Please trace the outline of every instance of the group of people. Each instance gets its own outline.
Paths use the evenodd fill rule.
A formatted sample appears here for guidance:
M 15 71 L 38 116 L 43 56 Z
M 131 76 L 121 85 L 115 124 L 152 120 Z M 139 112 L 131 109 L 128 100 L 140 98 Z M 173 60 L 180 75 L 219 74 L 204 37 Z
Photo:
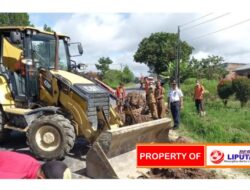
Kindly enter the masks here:
M 152 83 L 149 82 L 147 78 L 145 76 L 144 83 L 146 95 L 146 101 L 152 115 L 153 119 L 163 118 L 165 115 L 165 104 L 164 102 L 165 90 L 162 86 L 161 80 L 156 82 L 156 87 L 154 88 Z M 120 83 L 116 90 L 117 104 L 117 109 L 119 113 L 122 113 L 123 111 L 123 106 L 125 99 L 126 95 L 126 91 L 123 83 Z
M 157 119 L 165 117 L 165 103 L 164 99 L 165 95 L 165 90 L 163 86 L 163 84 L 159 79 L 156 83 L 156 87 L 154 88 L 153 84 L 149 82 L 147 77 L 145 77 L 145 84 L 146 101 L 151 113 L 153 119 Z
M 142 81 L 140 81 L 142 87 L 143 85 L 145 90 L 146 96 L 146 101 L 153 119 L 159 119 L 165 117 L 166 112 L 165 108 L 166 108 L 164 99 L 165 95 L 165 90 L 163 86 L 163 84 L 159 79 L 155 84 L 155 88 L 153 82 L 149 81 L 147 77 L 143 77 L 144 81 L 142 86 Z M 168 93 L 168 108 L 171 112 L 173 119 L 174 122 L 173 129 L 177 129 L 179 127 L 180 121 L 180 112 L 183 107 L 183 95 L 182 91 L 178 86 L 175 80 L 174 79 L 171 83 L 171 87 L 169 92 Z M 205 89 L 203 85 L 197 80 L 194 89 L 194 100 L 197 111 L 201 116 L 204 116 L 205 114 L 204 106 L 203 102 L 203 98 L 205 91 Z M 126 92 L 123 83 L 120 83 L 116 90 L 118 112 L 121 113 L 123 112 L 123 104 L 126 96 Z

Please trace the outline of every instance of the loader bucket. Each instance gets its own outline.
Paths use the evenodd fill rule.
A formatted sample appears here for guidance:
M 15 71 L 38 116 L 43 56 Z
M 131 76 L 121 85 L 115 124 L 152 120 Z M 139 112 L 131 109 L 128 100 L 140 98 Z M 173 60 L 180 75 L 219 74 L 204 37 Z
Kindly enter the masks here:
M 100 134 L 100 135 L 94 143 L 90 150 L 88 152 L 86 158 L 86 172 L 89 177 L 94 178 L 136 178 L 143 172 L 136 168 L 136 153 L 135 149 L 137 143 L 169 142 L 168 133 L 170 128 L 170 124 L 171 120 L 168 118 L 164 118 L 160 119 L 138 124 L 106 131 Z

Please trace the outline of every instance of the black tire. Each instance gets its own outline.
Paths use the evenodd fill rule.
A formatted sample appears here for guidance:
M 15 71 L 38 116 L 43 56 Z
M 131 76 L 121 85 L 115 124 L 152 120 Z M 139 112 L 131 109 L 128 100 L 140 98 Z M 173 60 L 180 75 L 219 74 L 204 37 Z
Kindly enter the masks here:
M 6 129 L 4 129 L 5 121 L 5 119 L 2 109 L 0 109 L 0 143 L 1 143 L 7 140 L 10 135 L 10 130 Z
M 61 115 L 54 114 L 52 115 L 48 115 L 42 116 L 32 122 L 27 132 L 27 142 L 29 146 L 32 153 L 37 157 L 45 160 L 60 159 L 62 158 L 73 148 L 76 136 L 74 127 L 68 119 Z

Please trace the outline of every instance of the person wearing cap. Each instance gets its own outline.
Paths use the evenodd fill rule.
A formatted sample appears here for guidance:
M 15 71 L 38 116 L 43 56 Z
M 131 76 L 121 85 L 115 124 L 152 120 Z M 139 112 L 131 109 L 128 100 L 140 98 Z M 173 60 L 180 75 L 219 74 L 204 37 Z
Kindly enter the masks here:
M 122 83 L 120 83 L 116 90 L 116 92 L 117 102 L 116 100 L 118 112 L 121 113 L 123 112 L 123 106 L 126 94 L 126 92 L 124 88 L 124 84 Z
M 162 84 L 160 80 L 159 79 L 156 83 L 156 88 L 154 94 L 155 92 L 155 97 L 157 104 L 156 102 L 157 109 L 157 113 L 159 118 L 163 118 L 165 115 L 165 101 L 164 103 L 165 90 L 162 86 Z
M 45 163 L 41 165 L 37 160 L 30 156 L 25 154 L 15 152 L 7 151 L 0 151 L 0 179 L 71 179 L 71 173 L 69 169 L 65 163 L 61 161 L 56 161 L 56 160 L 45 162 Z
M 153 85 L 151 84 L 150 83 L 148 90 L 148 104 L 152 118 L 154 119 L 158 119 L 157 111 L 156 102 L 154 91 Z
M 206 115 L 205 114 L 203 102 L 203 96 L 205 92 L 205 89 L 203 85 L 201 85 L 201 84 L 197 79 L 196 84 L 194 88 L 194 98 L 195 104 L 197 111 L 197 113 L 201 115 L 202 116 Z
M 180 119 L 180 109 L 184 108 L 183 107 L 183 94 L 181 90 L 181 89 L 178 88 L 175 79 L 171 84 L 171 89 L 168 94 L 168 107 L 171 111 L 172 116 L 174 121 L 174 124 L 173 129 L 177 129 L 179 127 Z

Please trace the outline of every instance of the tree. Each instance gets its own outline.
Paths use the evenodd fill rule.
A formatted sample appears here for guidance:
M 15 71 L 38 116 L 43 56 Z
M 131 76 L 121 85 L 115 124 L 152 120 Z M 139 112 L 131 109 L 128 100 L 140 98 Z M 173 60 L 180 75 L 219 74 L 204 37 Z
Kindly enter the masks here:
M 122 80 L 124 83 L 128 83 L 134 81 L 134 77 L 135 79 L 133 72 L 129 69 L 130 68 L 126 65 L 123 70 L 122 75 Z
M 210 55 L 206 58 L 204 58 L 200 60 L 193 58 L 190 61 L 188 69 L 189 74 L 193 76 L 190 77 L 202 78 L 206 78 L 210 80 L 213 79 L 217 79 L 227 74 L 228 73 L 224 68 L 222 63 L 224 62 L 223 58 L 219 56 L 211 55 Z
M 236 99 L 240 101 L 241 105 L 241 107 L 244 107 L 250 98 L 250 79 L 242 77 L 243 78 L 238 78 L 233 80 L 232 82 L 232 86 L 235 93 Z
M 137 62 L 146 64 L 150 69 L 158 74 L 168 70 L 169 63 L 177 61 L 176 60 L 176 54 L 177 42 L 178 38 L 176 33 L 170 33 L 161 32 L 157 33 L 154 33 L 149 36 L 151 37 L 145 38 L 140 42 L 139 47 L 134 55 L 134 60 Z M 188 62 L 193 49 L 192 47 L 188 45 L 185 41 L 180 41 L 181 57 L 181 62 Z
M 119 70 L 114 70 L 110 69 L 112 70 L 108 70 L 103 77 L 103 81 L 107 84 L 113 88 L 116 88 L 119 84 L 121 81 L 122 72 Z
M 225 106 L 227 105 L 228 100 L 230 96 L 234 94 L 234 91 L 232 87 L 232 81 L 226 80 L 221 80 L 217 87 L 217 92 L 219 96 L 222 100 Z
M 31 23 L 30 22 L 28 13 L 0 13 L 0 26 L 31 26 Z
M 44 24 L 43 30 L 49 32 L 54 32 L 51 27 L 47 26 L 47 24 Z
M 98 64 L 95 64 L 95 65 L 98 71 L 99 70 L 100 71 L 102 78 L 105 74 L 109 69 L 109 65 L 113 63 L 113 61 L 108 57 L 104 58 L 106 57 L 102 57 L 98 60 Z

